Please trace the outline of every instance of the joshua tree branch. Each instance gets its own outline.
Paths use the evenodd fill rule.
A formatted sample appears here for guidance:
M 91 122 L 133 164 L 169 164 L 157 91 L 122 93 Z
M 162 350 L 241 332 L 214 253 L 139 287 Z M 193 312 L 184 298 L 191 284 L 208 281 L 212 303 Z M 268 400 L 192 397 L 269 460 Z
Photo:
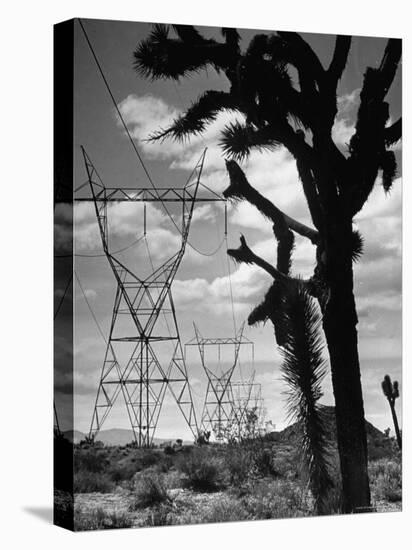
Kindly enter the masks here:
M 296 67 L 298 71 L 302 90 L 311 94 L 316 91 L 315 82 L 319 84 L 321 83 L 324 76 L 324 70 L 317 56 L 308 43 L 296 32 L 278 31 L 278 35 L 287 42 L 292 49 L 295 55 Z
M 394 79 L 401 56 L 402 50 L 402 41 L 399 39 L 389 39 L 379 68 L 381 83 L 381 92 L 382 94 L 380 99 L 383 99 L 386 95 Z
M 394 144 L 401 139 L 402 135 L 402 118 L 400 117 L 397 121 L 390 126 L 385 129 L 385 142 L 387 146 L 389 146 Z
M 297 160 L 297 168 L 305 196 L 313 222 L 318 230 L 322 225 L 322 212 L 320 206 L 320 202 L 313 175 L 311 170 L 306 163 L 299 160 Z M 316 242 L 312 241 L 316 245 L 319 241 L 319 233 L 317 232 Z
M 246 242 L 245 237 L 241 234 L 240 241 L 240 247 L 237 249 L 230 249 L 226 252 L 238 262 L 241 263 L 251 264 L 259 266 L 276 280 L 289 285 L 299 283 L 304 285 L 309 284 L 309 281 L 303 281 L 300 279 L 296 279 L 282 273 L 262 258 L 256 255 L 249 247 Z
M 180 78 L 199 71 L 211 65 L 218 70 L 225 70 L 234 63 L 233 49 L 225 43 L 218 42 L 212 39 L 205 39 L 191 26 L 177 26 L 175 30 L 180 38 L 169 38 L 169 25 L 156 24 L 147 39 L 141 41 L 134 53 L 134 66 L 136 71 L 143 76 L 153 80 L 170 78 L 176 80 Z M 189 35 L 194 38 L 189 40 Z
M 257 208 L 265 217 L 269 219 L 278 227 L 280 219 L 284 220 L 288 227 L 297 233 L 311 240 L 312 243 L 316 245 L 319 241 L 319 233 L 314 229 L 309 227 L 285 214 L 270 201 L 253 188 L 249 183 L 243 171 L 235 161 L 226 161 L 226 166 L 229 173 L 230 183 L 229 187 L 223 193 L 224 197 L 236 199 L 244 199 Z
M 337 83 L 341 77 L 346 65 L 351 44 L 351 36 L 339 35 L 336 37 L 335 48 L 333 55 L 332 60 L 327 71 L 327 75 L 336 88 Z
M 194 26 L 188 25 L 172 25 L 172 27 L 180 39 L 187 42 L 191 44 L 196 43 L 207 43 L 207 41 L 199 32 Z
M 169 137 L 178 141 L 183 141 L 191 136 L 202 133 L 208 125 L 215 121 L 218 115 L 221 111 L 228 110 L 236 111 L 238 108 L 236 102 L 230 93 L 220 91 L 210 90 L 200 95 L 183 114 L 174 119 L 172 123 L 168 128 L 159 130 L 149 136 L 148 141 L 164 140 Z

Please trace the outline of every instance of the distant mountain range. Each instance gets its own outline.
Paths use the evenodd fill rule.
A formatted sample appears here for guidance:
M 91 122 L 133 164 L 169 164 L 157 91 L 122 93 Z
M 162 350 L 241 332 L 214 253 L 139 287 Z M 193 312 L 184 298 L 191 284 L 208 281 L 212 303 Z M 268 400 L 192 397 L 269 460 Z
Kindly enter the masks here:
M 101 430 L 96 438 L 96 441 L 100 441 L 109 446 L 123 446 L 134 441 L 133 431 L 129 429 L 108 429 L 106 430 Z M 85 439 L 86 434 L 77 430 L 69 430 L 64 432 L 65 437 L 76 444 Z M 159 445 L 165 442 L 174 441 L 172 438 L 154 438 L 152 442 L 156 445 Z M 191 443 L 193 442 L 184 442 L 184 444 Z
M 391 439 L 387 437 L 378 429 L 369 422 L 365 421 L 368 443 L 369 458 L 378 458 L 393 454 L 393 443 Z M 107 429 L 99 432 L 96 441 L 100 441 L 109 446 L 123 446 L 134 441 L 132 429 Z M 299 445 L 299 424 L 295 423 L 280 431 L 274 431 L 269 433 L 264 437 L 268 440 L 293 445 Z M 325 407 L 325 413 L 327 420 L 328 431 L 330 434 L 330 439 L 336 446 L 336 424 L 335 420 L 334 407 L 329 406 Z M 67 439 L 77 444 L 87 436 L 83 432 L 76 430 L 70 430 L 63 433 Z M 174 442 L 174 438 L 153 438 L 153 444 L 158 445 L 167 442 Z M 194 441 L 184 441 L 183 444 L 192 444 Z

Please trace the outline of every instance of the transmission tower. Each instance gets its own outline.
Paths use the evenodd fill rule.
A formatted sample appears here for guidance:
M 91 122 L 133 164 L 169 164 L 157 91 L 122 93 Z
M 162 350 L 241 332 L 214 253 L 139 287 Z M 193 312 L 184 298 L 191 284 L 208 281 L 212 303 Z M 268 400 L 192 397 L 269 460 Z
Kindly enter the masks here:
M 203 431 L 211 431 L 214 435 L 217 441 L 223 441 L 227 436 L 227 431 L 231 425 L 234 413 L 234 403 L 231 382 L 232 376 L 238 361 L 240 346 L 245 344 L 253 346 L 253 342 L 243 337 L 244 323 L 234 338 L 203 338 L 194 323 L 195 337 L 185 345 L 188 346 L 197 345 L 198 347 L 202 365 L 207 377 L 207 386 L 206 393 L 201 420 L 201 427 Z M 217 373 L 216 364 L 214 369 L 207 364 L 205 353 L 205 346 L 212 346 L 217 347 L 219 360 L 222 346 L 232 346 L 233 350 L 233 359 L 229 368 L 222 372 Z
M 232 382 L 231 386 L 234 404 L 233 409 L 233 417 L 232 421 L 233 429 L 233 436 L 239 439 L 243 437 L 255 437 L 259 433 L 262 422 L 263 410 L 263 402 L 261 384 L 254 382 L 255 373 L 253 372 L 251 379 L 248 381 L 243 381 Z
M 172 283 L 185 251 L 195 202 L 225 201 L 212 191 L 212 196 L 205 198 L 197 197 L 205 153 L 201 157 L 186 185 L 181 188 L 109 188 L 104 185 L 86 152 L 82 147 L 87 174 L 104 251 L 115 278 L 117 286 L 111 322 L 89 435 L 92 440 L 96 437 L 119 395 L 123 396 L 136 443 L 140 447 L 151 445 L 167 387 L 170 390 L 194 437 L 198 436 L 198 428 L 178 326 L 171 288 Z M 109 244 L 108 219 L 108 202 L 160 202 L 181 235 L 181 244 L 179 250 L 148 276 L 141 278 L 119 260 L 116 252 L 111 252 Z M 168 202 L 177 202 L 182 204 L 182 220 L 180 229 L 164 205 Z M 162 334 L 163 328 L 159 320 L 161 313 L 166 321 L 169 334 Z M 125 360 L 118 359 L 122 355 Z M 146 218 L 144 224 L 146 233 Z M 127 329 L 124 320 L 128 322 Z

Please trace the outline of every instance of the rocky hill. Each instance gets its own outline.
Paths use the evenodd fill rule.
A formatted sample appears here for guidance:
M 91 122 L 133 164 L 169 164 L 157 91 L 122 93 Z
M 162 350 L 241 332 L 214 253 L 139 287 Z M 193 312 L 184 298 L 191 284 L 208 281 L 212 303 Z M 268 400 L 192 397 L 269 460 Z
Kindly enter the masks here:
M 392 439 L 385 436 L 386 435 L 366 420 L 365 422 L 368 444 L 369 459 L 373 460 L 393 455 L 394 449 L 394 443 Z M 272 441 L 277 441 L 281 443 L 286 443 L 293 446 L 298 444 L 300 428 L 299 430 L 299 423 L 295 423 L 278 432 L 273 432 L 265 436 Z M 324 411 L 332 445 L 336 447 L 336 425 L 334 407 L 329 406 L 325 406 Z

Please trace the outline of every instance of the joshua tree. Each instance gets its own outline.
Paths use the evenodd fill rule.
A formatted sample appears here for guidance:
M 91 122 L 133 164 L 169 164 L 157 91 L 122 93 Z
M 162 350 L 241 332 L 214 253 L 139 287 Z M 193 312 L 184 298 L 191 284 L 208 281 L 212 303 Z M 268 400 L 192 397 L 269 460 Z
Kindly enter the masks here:
M 227 78 L 228 91 L 206 91 L 168 128 L 159 130 L 151 139 L 173 138 L 181 141 L 202 131 L 223 111 L 239 112 L 244 118 L 228 124 L 222 133 L 221 144 L 225 155 L 231 159 L 227 165 L 231 183 L 225 196 L 250 202 L 274 224 L 274 233 L 278 243 L 278 256 L 276 268 L 249 250 L 249 261 L 263 268 L 274 280 L 264 300 L 250 315 L 249 323 L 270 318 L 274 322 L 276 338 L 281 345 L 285 336 L 276 312 L 285 289 L 296 283 L 288 274 L 290 259 L 290 244 L 283 255 L 283 244 L 293 240 L 294 233 L 309 239 L 316 248 L 316 267 L 310 280 L 301 282 L 308 293 L 318 300 L 322 314 L 322 322 L 330 358 L 345 512 L 359 511 L 370 506 L 370 494 L 367 467 L 367 446 L 358 350 L 356 305 L 353 290 L 353 261 L 360 257 L 362 240 L 352 227 L 352 221 L 370 195 L 380 171 L 385 192 L 390 189 L 396 172 L 395 155 L 389 147 L 401 138 L 401 119 L 388 126 L 390 109 L 385 98 L 394 78 L 401 56 L 401 41 L 393 39 L 388 41 L 381 63 L 377 68 L 366 68 L 355 130 L 345 156 L 332 140 L 332 129 L 337 112 L 337 87 L 345 68 L 351 44 L 351 36 L 337 36 L 330 64 L 325 68 L 309 44 L 298 33 L 286 32 L 255 35 L 243 53 L 240 47 L 240 36 L 236 29 L 222 28 L 222 41 L 204 38 L 193 26 L 173 26 L 175 37 L 167 25 L 155 25 L 149 37 L 140 43 L 134 54 L 136 70 L 142 75 L 153 79 L 166 78 L 177 80 L 211 66 Z M 283 145 L 294 158 L 314 227 L 308 227 L 282 212 L 253 188 L 236 162 L 245 159 L 252 149 L 271 150 Z M 291 67 L 297 75 L 297 85 L 293 82 Z M 241 246 L 247 245 L 243 236 Z
M 399 449 L 402 449 L 402 439 L 401 434 L 399 428 L 397 416 L 395 408 L 395 401 L 399 396 L 399 385 L 397 381 L 392 382 L 389 375 L 385 375 L 384 379 L 382 383 L 382 388 L 383 392 L 387 399 L 390 407 L 395 430 L 396 436 L 397 441 Z

